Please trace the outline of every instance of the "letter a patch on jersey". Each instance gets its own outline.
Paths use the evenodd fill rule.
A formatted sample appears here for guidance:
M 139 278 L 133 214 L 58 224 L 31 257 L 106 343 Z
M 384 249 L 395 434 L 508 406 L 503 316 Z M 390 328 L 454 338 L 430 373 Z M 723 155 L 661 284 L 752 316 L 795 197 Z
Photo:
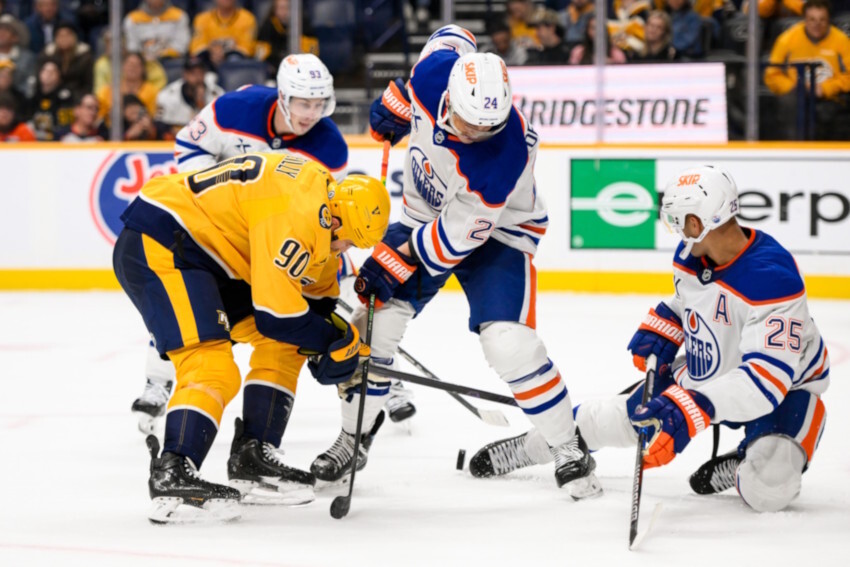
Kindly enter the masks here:
M 725 293 L 721 292 L 718 296 L 713 319 L 715 322 L 722 323 L 730 327 L 731 323 L 728 313 L 728 299 Z

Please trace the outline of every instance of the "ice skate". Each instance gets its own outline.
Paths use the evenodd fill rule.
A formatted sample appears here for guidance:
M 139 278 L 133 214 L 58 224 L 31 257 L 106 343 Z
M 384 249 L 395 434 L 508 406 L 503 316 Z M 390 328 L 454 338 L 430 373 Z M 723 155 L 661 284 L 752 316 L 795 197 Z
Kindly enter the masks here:
M 385 406 L 389 414 L 391 421 L 398 423 L 406 420 L 412 417 L 416 412 L 416 408 L 412 402 L 413 392 L 405 388 L 403 384 L 399 381 L 393 381 L 391 385 L 389 396 Z
M 706 495 L 719 493 L 736 486 L 737 469 L 741 461 L 736 450 L 714 458 L 701 465 L 689 478 L 689 483 L 693 491 L 701 495 Z
M 138 427 L 141 432 L 148 435 L 153 433 L 158 418 L 162 417 L 165 413 L 167 403 L 170 397 L 173 383 L 172 381 L 161 382 L 147 378 L 143 394 L 132 403 L 131 410 L 137 417 L 138 421 Z
M 334 443 L 327 451 L 319 455 L 313 462 L 311 466 L 311 471 L 317 480 L 321 481 L 326 485 L 347 482 L 351 469 L 351 463 L 354 452 L 355 435 L 346 433 L 343 429 Z M 384 421 L 384 411 L 380 411 L 375 423 L 370 432 L 362 435 L 357 462 L 357 471 L 362 470 L 366 465 L 369 451 L 375 435 Z
M 151 522 L 157 524 L 178 524 L 234 521 L 241 517 L 239 504 L 240 494 L 238 490 L 203 480 L 191 460 L 186 457 L 172 453 L 165 453 L 157 457 L 160 447 L 156 436 L 151 435 L 146 438 L 152 459 L 150 467 L 149 490 L 153 505 L 148 517 Z
M 493 442 L 485 446 L 476 453 L 469 462 L 469 471 L 474 477 L 483 478 L 506 474 L 515 470 L 537 464 L 527 453 L 525 446 L 528 433 L 524 433 L 518 436 Z
M 314 488 L 316 480 L 313 474 L 286 465 L 281 461 L 282 453 L 270 443 L 262 443 L 257 440 L 244 437 L 244 429 L 242 419 L 236 418 L 236 430 L 227 467 L 230 486 L 237 489 L 242 495 L 242 502 L 248 504 L 279 504 L 291 506 L 308 504 L 315 499 Z
M 602 494 L 602 487 L 594 473 L 595 467 L 595 461 L 589 453 L 587 446 L 581 436 L 577 433 L 570 441 L 551 449 L 555 463 L 555 476 L 557 484 L 561 488 L 565 487 L 574 500 L 580 500 L 595 497 Z

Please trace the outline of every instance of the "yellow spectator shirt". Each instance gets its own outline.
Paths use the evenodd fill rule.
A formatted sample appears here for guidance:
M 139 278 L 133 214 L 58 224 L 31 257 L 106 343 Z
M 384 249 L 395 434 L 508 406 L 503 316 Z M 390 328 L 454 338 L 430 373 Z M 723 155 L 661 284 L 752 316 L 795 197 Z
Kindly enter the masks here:
M 816 71 L 816 82 L 821 84 L 825 98 L 835 98 L 841 93 L 850 92 L 850 73 L 847 66 L 850 61 L 850 39 L 836 27 L 831 26 L 827 36 L 815 45 L 805 32 L 804 23 L 800 22 L 782 33 L 777 39 L 770 56 L 770 62 L 782 64 L 792 62 L 817 61 L 823 63 Z M 768 67 L 764 74 L 764 82 L 776 95 L 783 95 L 795 88 L 797 81 L 797 72 L 795 68 Z
M 248 57 L 253 57 L 256 45 L 257 24 L 254 16 L 247 10 L 240 8 L 229 19 L 223 19 L 215 9 L 200 14 L 195 17 L 193 25 L 194 31 L 190 46 L 190 54 L 195 55 L 207 50 L 213 42 L 223 42 L 226 52 L 237 51 Z

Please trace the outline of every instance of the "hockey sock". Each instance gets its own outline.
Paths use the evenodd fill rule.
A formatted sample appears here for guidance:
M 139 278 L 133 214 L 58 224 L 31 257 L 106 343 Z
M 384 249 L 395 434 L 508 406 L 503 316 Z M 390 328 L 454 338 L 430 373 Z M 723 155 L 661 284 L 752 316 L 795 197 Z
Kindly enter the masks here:
M 245 437 L 271 443 L 275 448 L 279 446 L 290 416 L 294 401 L 293 395 L 279 387 L 275 388 L 264 384 L 250 383 L 243 388 L 243 410 L 244 432 Z
M 362 431 L 367 432 L 371 430 L 379 413 L 385 404 L 390 391 L 390 382 L 376 382 L 368 379 L 368 386 L 364 409 L 363 424 Z M 346 395 L 342 401 L 342 430 L 353 435 L 356 431 L 357 418 L 359 407 L 359 398 L 360 384 L 347 388 Z
M 192 460 L 196 467 L 200 468 L 214 440 L 218 430 L 217 424 L 207 416 L 200 412 L 184 406 L 170 410 L 166 416 L 165 437 L 163 452 L 170 452 L 187 457 Z

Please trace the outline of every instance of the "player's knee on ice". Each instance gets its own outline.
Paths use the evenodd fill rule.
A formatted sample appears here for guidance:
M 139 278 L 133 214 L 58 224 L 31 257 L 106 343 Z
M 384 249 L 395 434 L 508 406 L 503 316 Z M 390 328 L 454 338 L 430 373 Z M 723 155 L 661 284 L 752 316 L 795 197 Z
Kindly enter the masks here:
M 747 447 L 746 457 L 739 466 L 737 472 L 737 481 L 738 491 L 744 501 L 755 510 L 761 512 L 773 512 L 783 510 L 799 494 L 803 469 L 806 462 L 806 455 L 802 448 L 793 440 L 778 436 L 772 435 L 759 438 Z

